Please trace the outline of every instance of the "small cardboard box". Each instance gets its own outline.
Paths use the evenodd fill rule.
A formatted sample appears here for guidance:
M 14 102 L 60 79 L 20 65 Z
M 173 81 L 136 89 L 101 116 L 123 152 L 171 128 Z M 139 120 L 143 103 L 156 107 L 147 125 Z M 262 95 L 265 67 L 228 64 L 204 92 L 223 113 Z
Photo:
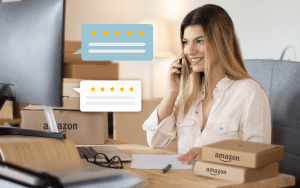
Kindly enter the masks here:
M 13 101 L 5 101 L 4 105 L 3 105 L 1 110 L 0 113 L 0 119 L 6 119 L 4 120 L 13 119 Z
M 284 150 L 284 146 L 251 142 L 236 140 L 226 140 L 207 145 L 202 147 L 201 160 L 223 164 L 252 168 L 256 169 L 281 160 L 283 159 Z
M 239 167 L 221 164 L 209 162 L 207 162 L 199 160 L 195 160 L 193 164 L 193 173 L 203 176 L 221 179 L 240 182 L 243 183 L 251 182 L 269 178 L 277 177 L 279 169 L 279 164 L 278 162 L 270 164 L 261 168 L 257 169 L 252 169 L 244 167 Z
M 68 78 L 64 78 L 63 81 L 62 87 L 63 87 L 62 91 L 62 95 L 63 97 L 76 98 L 80 98 L 80 93 L 74 90 L 73 88 L 80 88 L 80 81 L 83 79 L 76 79 Z
M 59 132 L 66 134 L 67 138 L 70 138 L 77 145 L 101 145 L 105 143 L 108 139 L 108 117 L 107 112 L 82 112 L 78 110 L 65 109 L 69 107 L 64 106 L 63 109 L 54 109 L 54 114 L 58 128 Z M 22 120 L 21 128 L 36 130 L 44 130 L 44 131 L 49 129 L 47 120 L 42 106 L 39 107 L 31 105 L 21 110 Z M 70 108 L 79 108 L 74 106 Z M 64 103 L 67 100 L 63 100 Z M 70 100 L 75 100 L 74 98 Z

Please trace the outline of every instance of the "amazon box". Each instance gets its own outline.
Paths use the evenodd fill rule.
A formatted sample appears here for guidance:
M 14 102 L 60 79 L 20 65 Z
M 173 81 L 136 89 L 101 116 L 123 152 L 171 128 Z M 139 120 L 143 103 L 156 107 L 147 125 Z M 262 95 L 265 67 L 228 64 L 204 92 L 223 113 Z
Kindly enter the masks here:
M 193 164 L 193 173 L 199 175 L 208 177 L 221 179 L 240 182 L 243 183 L 251 182 L 269 178 L 277 177 L 279 169 L 279 164 L 278 162 L 270 164 L 261 168 L 255 169 L 248 168 L 244 167 L 240 167 L 228 165 L 209 162 L 207 162 L 199 160 L 195 160 Z
M 59 132 L 66 134 L 67 138 L 70 138 L 77 145 L 99 145 L 103 144 L 107 141 L 108 137 L 108 117 L 107 112 L 81 112 L 79 109 L 79 99 L 73 99 L 63 98 L 63 104 L 70 104 L 59 108 L 54 107 L 54 114 L 58 128 Z M 22 120 L 21 128 L 36 130 L 47 131 L 49 128 L 47 120 L 42 106 L 31 105 L 21 110 Z M 71 105 L 71 101 L 76 102 Z
M 256 169 L 281 160 L 283 159 L 284 150 L 284 146 L 280 145 L 265 144 L 261 143 L 251 142 L 236 140 L 226 140 L 207 145 L 202 147 L 201 160 L 211 162 L 229 165 L 244 167 L 252 168 Z

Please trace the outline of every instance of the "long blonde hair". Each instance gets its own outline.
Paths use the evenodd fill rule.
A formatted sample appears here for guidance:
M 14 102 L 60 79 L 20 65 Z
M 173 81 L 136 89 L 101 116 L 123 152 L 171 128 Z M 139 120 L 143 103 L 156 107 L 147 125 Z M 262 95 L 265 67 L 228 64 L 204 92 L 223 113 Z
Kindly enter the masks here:
M 188 61 L 183 52 L 183 44 L 181 41 L 181 47 L 183 59 L 182 60 L 182 64 L 180 86 L 180 95 L 177 104 L 179 118 L 183 120 L 192 104 L 198 97 L 201 91 L 203 80 L 208 93 L 208 97 L 212 98 L 210 87 L 210 76 L 212 73 L 213 69 L 216 65 L 220 66 L 227 77 L 232 80 L 248 79 L 252 79 L 255 81 L 252 77 L 248 75 L 242 56 L 239 43 L 237 38 L 232 20 L 226 11 L 222 8 L 216 5 L 211 4 L 207 4 L 192 11 L 186 15 L 181 24 L 180 33 L 181 40 L 183 37 L 185 28 L 194 25 L 200 25 L 204 32 L 205 58 L 205 65 L 204 72 L 197 73 L 192 71 L 190 62 Z

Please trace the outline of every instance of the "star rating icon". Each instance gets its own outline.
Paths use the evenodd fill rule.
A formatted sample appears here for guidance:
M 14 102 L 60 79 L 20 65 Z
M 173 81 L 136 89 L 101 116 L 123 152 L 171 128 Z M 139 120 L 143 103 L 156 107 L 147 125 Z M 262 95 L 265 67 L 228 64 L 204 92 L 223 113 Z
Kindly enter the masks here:
M 139 33 L 139 36 L 143 36 L 143 33 L 145 33 L 141 31 L 137 33 Z
M 132 87 L 128 89 L 130 89 L 130 92 L 133 91 L 134 88 Z
M 129 31 L 125 33 L 127 33 L 127 36 L 131 36 L 131 33 L 133 33 Z
M 111 87 L 111 89 L 110 87 L 111 91 L 114 91 L 115 88 Z
M 96 32 L 93 30 L 91 33 L 92 36 L 96 36 Z
M 120 32 L 118 30 L 115 32 L 115 36 L 119 36 Z
M 106 30 L 103 32 L 103 36 L 107 36 L 108 32 Z
M 91 91 L 95 91 L 95 88 L 93 87 L 92 86 Z
M 120 91 L 124 91 L 124 88 L 122 87 L 121 86 Z
M 104 89 L 103 85 L 101 89 L 100 87 L 102 93 L 103 92 L 104 92 L 105 87 Z

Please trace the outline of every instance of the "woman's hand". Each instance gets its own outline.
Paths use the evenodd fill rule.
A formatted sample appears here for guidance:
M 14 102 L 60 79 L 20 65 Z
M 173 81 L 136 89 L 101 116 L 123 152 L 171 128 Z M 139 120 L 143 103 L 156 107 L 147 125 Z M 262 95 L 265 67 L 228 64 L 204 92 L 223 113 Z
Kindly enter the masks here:
M 201 148 L 199 147 L 193 147 L 189 152 L 177 158 L 177 160 L 181 161 L 181 165 L 182 164 L 188 165 L 192 159 L 196 158 L 199 152 L 199 155 L 201 155 Z
M 177 69 L 182 67 L 183 66 L 179 63 L 182 58 L 182 56 L 177 56 L 179 57 L 174 58 L 171 63 L 168 74 L 168 85 L 167 92 L 172 93 L 170 94 L 175 94 L 177 96 L 179 92 L 179 87 L 180 83 L 178 83 L 175 79 L 175 74 L 179 74 L 182 73 Z

